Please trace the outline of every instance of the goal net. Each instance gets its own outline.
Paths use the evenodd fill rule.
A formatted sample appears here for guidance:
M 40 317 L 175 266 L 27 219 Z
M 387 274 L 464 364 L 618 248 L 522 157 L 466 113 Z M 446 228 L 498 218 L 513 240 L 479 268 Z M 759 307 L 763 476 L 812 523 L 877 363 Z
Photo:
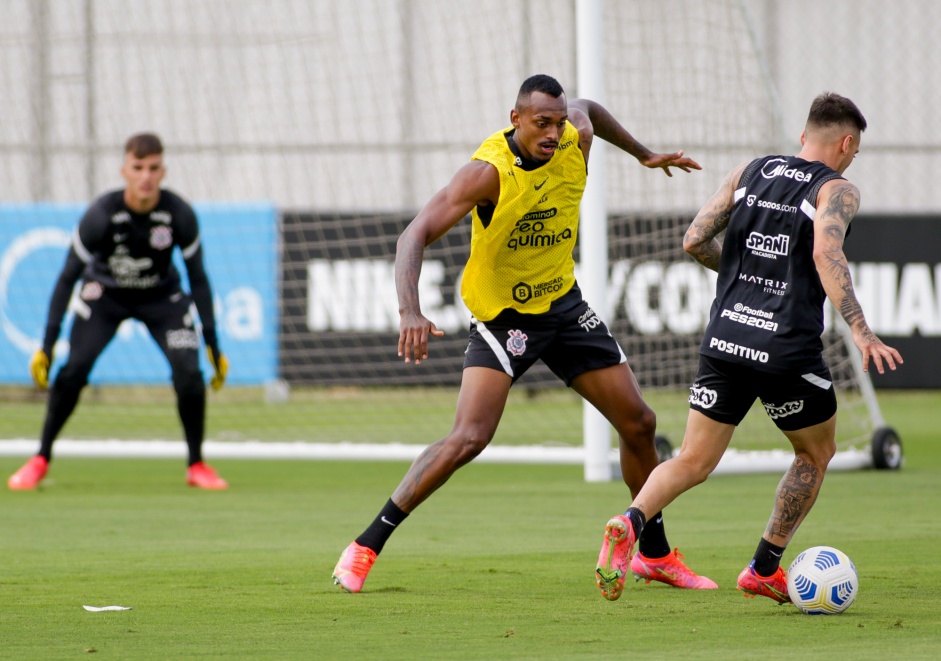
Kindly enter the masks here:
M 30 386 L 27 364 L 42 335 L 48 301 L 75 223 L 91 197 L 122 185 L 118 172 L 125 138 L 141 129 L 158 132 L 166 144 L 167 186 L 193 201 L 200 218 L 208 269 L 214 289 L 221 345 L 231 361 L 229 383 L 210 397 L 207 423 L 208 457 L 256 443 L 291 456 L 308 456 L 310 443 L 328 445 L 319 456 L 405 457 L 445 434 L 452 423 L 469 317 L 457 291 L 468 248 L 469 223 L 462 223 L 427 251 L 420 287 L 424 313 L 447 333 L 434 341 L 422 366 L 404 365 L 396 355 L 398 317 L 393 275 L 395 239 L 416 212 L 490 133 L 506 125 L 519 83 L 534 72 L 555 74 L 571 96 L 578 96 L 575 29 L 580 3 L 334 0 L 152 0 L 129 11 L 122 0 L 59 3 L 5 0 L 0 82 L 7 120 L 0 128 L 0 175 L 6 184 L 0 212 L 0 406 L 3 438 L 21 441 L 15 452 L 33 451 L 44 413 L 45 395 Z M 607 299 L 592 304 L 605 314 L 659 418 L 659 433 L 678 447 L 685 423 L 687 394 L 713 292 L 712 274 L 687 260 L 680 247 L 685 227 L 728 169 L 758 154 L 794 148 L 794 136 L 783 137 L 781 111 L 749 23 L 745 2 L 703 2 L 603 2 L 605 104 L 646 146 L 663 152 L 681 148 L 705 167 L 702 172 L 665 177 L 610 149 L 606 180 L 609 226 Z M 62 438 L 79 441 L 166 441 L 183 456 L 168 368 L 143 327 L 128 321 L 102 357 Z M 514 388 L 491 454 L 522 460 L 582 460 L 582 403 L 542 366 L 536 366 Z M 841 404 L 840 445 L 845 451 L 866 446 L 879 415 L 851 363 L 854 357 L 834 329 L 826 342 Z M 761 412 L 751 413 L 732 445 L 752 458 L 786 445 Z M 59 366 L 67 354 L 68 318 L 54 358 Z

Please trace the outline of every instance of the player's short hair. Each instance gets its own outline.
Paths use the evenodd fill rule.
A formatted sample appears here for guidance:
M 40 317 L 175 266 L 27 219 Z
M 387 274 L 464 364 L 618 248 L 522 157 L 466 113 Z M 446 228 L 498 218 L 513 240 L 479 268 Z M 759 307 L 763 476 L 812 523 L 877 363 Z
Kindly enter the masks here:
M 852 126 L 861 133 L 867 128 L 867 123 L 863 115 L 853 101 L 836 93 L 826 92 L 816 97 L 812 103 L 807 120 L 807 127 L 814 128 L 827 128 L 833 126 Z
M 542 92 L 556 99 L 564 93 L 564 90 L 559 82 L 554 78 L 548 75 L 542 74 L 537 74 L 526 79 L 522 84 L 519 91 L 516 102 L 516 106 L 517 110 L 521 110 L 525 106 L 533 92 Z
M 131 154 L 136 158 L 140 159 L 149 156 L 162 154 L 164 150 L 161 140 L 156 134 L 145 132 L 133 135 L 127 139 L 125 146 L 125 154 Z

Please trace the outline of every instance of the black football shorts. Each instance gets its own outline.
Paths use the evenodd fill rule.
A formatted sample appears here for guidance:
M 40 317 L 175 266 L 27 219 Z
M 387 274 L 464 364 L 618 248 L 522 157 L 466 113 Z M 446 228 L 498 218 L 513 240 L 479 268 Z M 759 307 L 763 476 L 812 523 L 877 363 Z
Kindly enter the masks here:
M 760 399 L 768 415 L 779 429 L 786 431 L 800 430 L 824 422 L 834 415 L 837 409 L 837 402 L 830 372 L 825 364 L 804 373 L 776 374 L 757 370 L 738 364 L 701 355 L 695 383 L 690 388 L 689 407 L 719 422 L 735 425 L 740 424 L 756 399 Z
M 464 368 L 479 366 L 506 372 L 516 382 L 537 360 L 541 360 L 567 385 L 571 385 L 572 380 L 585 372 L 626 362 L 626 356 L 601 319 L 582 298 L 581 293 L 576 283 L 570 291 L 552 303 L 549 311 L 541 314 L 524 314 L 508 308 L 490 321 L 482 322 L 472 318 L 468 345 L 465 355 Z

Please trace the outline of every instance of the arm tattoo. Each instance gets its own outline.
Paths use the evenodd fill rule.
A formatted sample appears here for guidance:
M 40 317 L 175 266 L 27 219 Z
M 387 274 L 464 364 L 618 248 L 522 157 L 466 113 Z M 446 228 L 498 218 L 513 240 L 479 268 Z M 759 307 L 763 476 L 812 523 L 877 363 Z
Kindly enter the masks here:
M 854 217 L 859 205 L 859 199 L 854 187 L 849 185 L 837 186 L 829 198 L 825 212 L 826 216 L 831 216 L 839 218 L 842 222 L 843 228 L 846 228 Z
M 777 535 L 789 538 L 796 527 L 809 511 L 815 500 L 823 477 L 817 467 L 799 457 L 795 457 L 790 468 L 781 481 L 777 490 L 775 508 L 766 530 L 769 535 Z
M 721 209 L 711 209 L 699 215 L 694 221 L 687 233 L 687 238 L 691 239 L 690 246 L 687 250 L 688 254 L 699 263 L 712 270 L 718 271 L 721 257 L 721 244 L 714 238 L 729 225 L 730 209 Z
M 822 269 L 840 292 L 833 302 L 844 319 L 851 329 L 864 322 L 864 315 L 854 290 L 848 264 L 843 250 L 843 246 L 846 230 L 858 209 L 859 203 L 858 193 L 853 185 L 843 184 L 835 187 L 828 200 L 820 220 L 823 225 L 823 253 L 826 259 Z
M 852 328 L 859 322 L 865 318 L 861 307 L 859 303 L 852 294 L 852 287 L 843 290 L 847 294 L 840 305 L 840 313 L 848 325 Z
M 716 237 L 728 227 L 734 202 L 734 192 L 742 175 L 744 164 L 728 173 L 717 191 L 697 214 L 684 237 L 684 249 L 697 262 L 710 269 L 718 272 L 721 260 L 722 246 Z

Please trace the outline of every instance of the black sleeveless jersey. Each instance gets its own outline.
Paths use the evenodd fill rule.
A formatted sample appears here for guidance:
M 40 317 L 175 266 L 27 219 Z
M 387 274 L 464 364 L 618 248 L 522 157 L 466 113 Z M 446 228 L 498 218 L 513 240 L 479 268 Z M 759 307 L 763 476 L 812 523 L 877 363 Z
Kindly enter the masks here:
M 722 248 L 715 298 L 701 348 L 701 354 L 770 372 L 783 373 L 822 365 L 823 306 L 825 295 L 813 258 L 814 236 L 813 222 L 819 189 L 826 182 L 842 176 L 823 163 L 806 161 L 800 158 L 773 155 L 757 159 L 747 166 L 734 193 L 734 203 Z

